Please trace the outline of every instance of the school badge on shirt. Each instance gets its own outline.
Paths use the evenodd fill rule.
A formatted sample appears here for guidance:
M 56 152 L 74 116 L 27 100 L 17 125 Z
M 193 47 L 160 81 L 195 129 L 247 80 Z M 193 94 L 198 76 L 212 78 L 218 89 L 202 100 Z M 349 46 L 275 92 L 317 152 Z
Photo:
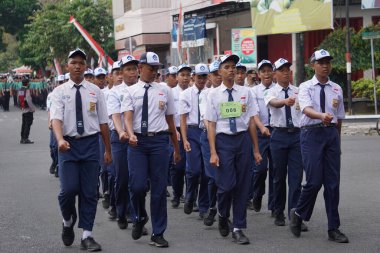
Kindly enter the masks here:
M 334 99 L 333 98 L 332 103 L 333 108 L 337 108 L 338 106 L 338 99 Z
M 165 101 L 159 101 L 159 108 L 160 110 L 164 110 L 165 106 Z
M 96 103 L 94 102 L 90 102 L 89 112 L 90 111 L 91 112 L 95 112 L 96 107 Z

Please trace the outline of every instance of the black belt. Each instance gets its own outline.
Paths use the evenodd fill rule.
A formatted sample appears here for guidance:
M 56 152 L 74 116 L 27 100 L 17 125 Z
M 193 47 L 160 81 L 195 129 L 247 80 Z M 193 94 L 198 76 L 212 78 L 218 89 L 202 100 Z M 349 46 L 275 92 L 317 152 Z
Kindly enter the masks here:
M 161 131 L 157 132 L 149 132 L 145 134 L 139 133 L 135 133 L 137 132 L 133 133 L 137 136 L 151 137 L 156 136 L 164 135 L 168 135 L 172 134 L 168 131 Z
M 274 127 L 275 130 L 283 132 L 293 133 L 300 132 L 300 128 L 295 127 L 291 128 L 283 127 Z
M 98 136 L 98 133 L 94 134 L 85 136 L 64 136 L 64 139 L 71 140 L 81 140 L 90 138 Z
M 247 131 L 239 131 L 241 132 L 231 133 L 233 134 L 219 133 L 220 134 L 221 134 L 229 136 L 236 136 L 241 135 L 247 133 Z
M 302 129 L 317 128 L 331 127 L 335 127 L 338 125 L 334 123 L 325 124 L 321 123 L 317 123 L 319 124 L 314 124 L 301 127 Z
M 199 125 L 187 125 L 188 128 L 199 128 Z

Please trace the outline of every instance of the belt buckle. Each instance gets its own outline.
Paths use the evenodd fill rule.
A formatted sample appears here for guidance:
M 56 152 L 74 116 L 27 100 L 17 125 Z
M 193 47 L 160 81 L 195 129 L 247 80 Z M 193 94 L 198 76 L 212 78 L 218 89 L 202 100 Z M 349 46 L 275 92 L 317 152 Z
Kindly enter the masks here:
M 154 132 L 148 132 L 146 136 L 151 137 L 152 137 L 156 135 Z

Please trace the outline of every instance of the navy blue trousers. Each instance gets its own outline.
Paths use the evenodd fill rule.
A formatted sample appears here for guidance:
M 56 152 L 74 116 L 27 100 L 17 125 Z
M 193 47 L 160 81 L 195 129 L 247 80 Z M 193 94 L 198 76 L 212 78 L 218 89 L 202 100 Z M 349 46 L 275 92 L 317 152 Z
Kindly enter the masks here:
M 51 131 L 50 129 L 50 138 L 49 142 L 50 154 L 53 164 L 57 165 L 58 163 L 58 147 L 57 142 L 55 136 L 52 129 Z
M 294 132 L 290 133 L 285 130 L 274 129 L 271 136 L 270 147 L 273 160 L 273 169 L 274 209 L 275 213 L 284 212 L 287 197 L 286 196 L 287 191 L 286 182 L 288 176 L 288 186 L 289 190 L 288 195 L 288 216 L 289 218 L 290 209 L 296 207 L 300 195 L 303 172 L 302 165 L 302 160 L 300 146 L 300 132 Z
M 124 143 L 120 142 L 118 133 L 115 131 L 111 131 L 111 138 L 112 154 L 115 171 L 115 182 L 114 186 L 115 198 L 115 203 L 117 215 L 118 218 L 125 218 L 127 211 L 131 212 L 129 204 L 130 203 L 129 196 L 128 184 L 129 180 L 128 159 L 127 157 L 128 153 L 128 142 Z
M 75 208 L 76 197 L 78 194 L 78 204 L 79 220 L 78 227 L 88 231 L 92 231 L 96 213 L 98 199 L 97 198 L 97 191 L 99 171 L 99 143 L 98 134 L 90 137 L 86 137 L 82 139 L 65 138 L 70 144 L 70 149 L 64 153 L 60 152 L 58 154 L 59 166 L 59 176 L 61 188 L 58 198 L 62 215 L 65 220 L 69 220 L 73 216 L 77 217 L 76 206 Z
M 168 135 L 161 135 L 150 137 L 138 136 L 138 145 L 135 147 L 130 146 L 128 150 L 129 184 L 130 198 L 134 214 L 133 221 L 140 221 L 148 216 L 145 207 L 145 199 L 147 190 L 148 178 L 150 182 L 150 187 L 151 201 L 150 205 L 152 226 L 154 235 L 161 235 L 165 232 L 167 225 L 167 213 L 166 192 L 168 171 L 169 147 Z
M 210 163 L 210 148 L 206 131 L 203 131 L 200 138 L 202 154 L 204 163 L 205 173 L 208 178 L 208 190 L 209 204 L 209 208 L 214 208 L 216 207 L 217 197 L 217 186 L 215 180 L 215 175 L 217 168 L 212 166 Z
M 179 142 L 179 146 L 180 150 L 181 160 L 175 164 L 173 164 L 173 147 L 171 143 L 170 146 L 170 159 L 169 166 L 171 181 L 171 183 L 173 191 L 173 198 L 179 200 L 180 198 L 183 194 L 183 190 L 185 181 L 184 182 L 186 167 L 186 153 L 184 149 L 182 139 Z
M 108 178 L 108 169 L 107 167 L 111 165 L 106 165 L 104 161 L 104 157 L 105 147 L 102 139 L 100 135 L 99 137 L 99 141 L 100 157 L 100 177 L 102 188 L 103 195 L 105 193 L 109 193 Z
M 268 184 L 268 210 L 274 210 L 273 181 L 273 162 L 270 147 L 270 137 L 262 135 L 260 129 L 257 130 L 259 149 L 262 157 L 262 161 L 259 165 L 253 162 L 253 172 L 252 183 L 249 195 L 249 199 L 260 198 L 265 194 L 266 182 L 267 174 L 269 174 Z M 271 131 L 272 133 L 272 128 L 269 128 Z
M 327 127 L 323 128 L 318 128 L 302 129 L 301 136 L 301 148 L 304 168 L 306 176 L 306 183 L 303 187 L 297 206 L 296 211 L 304 221 L 309 221 L 311 217 L 318 193 L 323 184 L 324 190 L 324 195 L 325 205 L 328 221 L 328 230 L 339 228 L 340 224 L 339 211 L 338 213 L 339 199 L 340 173 L 340 139 L 338 131 L 335 127 Z
M 191 146 L 191 151 L 187 152 L 186 159 L 187 166 L 186 167 L 186 180 L 187 180 L 185 201 L 190 202 L 195 201 L 197 197 L 198 185 L 199 185 L 198 205 L 200 213 L 206 213 L 209 207 L 208 194 L 208 179 L 205 174 L 203 158 L 201 148 L 200 137 L 203 130 L 199 128 L 187 128 L 187 137 L 189 142 Z
M 252 142 L 248 132 L 242 134 L 232 136 L 224 134 L 216 134 L 216 150 L 219 157 L 219 167 L 216 169 L 215 178 L 218 189 L 217 192 L 218 206 L 219 214 L 223 217 L 229 217 L 232 204 L 233 218 L 233 227 L 242 229 L 246 228 L 246 203 L 248 196 L 250 179 L 251 159 Z

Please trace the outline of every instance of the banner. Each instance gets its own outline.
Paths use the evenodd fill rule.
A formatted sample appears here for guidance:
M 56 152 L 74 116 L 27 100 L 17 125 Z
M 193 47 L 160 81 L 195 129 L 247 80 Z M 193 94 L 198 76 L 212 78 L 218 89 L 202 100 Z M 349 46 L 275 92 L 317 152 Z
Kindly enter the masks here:
M 196 17 L 192 17 L 184 18 L 183 30 L 182 41 L 181 46 L 182 44 L 182 48 L 195 47 L 203 46 L 205 42 L 206 34 L 206 20 L 205 16 L 194 16 Z
M 332 0 L 252 0 L 251 4 L 252 26 L 256 28 L 257 35 L 262 35 L 286 33 L 292 33 L 315 30 L 328 29 L 333 29 L 333 9 Z
M 255 67 L 257 64 L 257 44 L 256 33 L 255 29 L 247 28 L 242 28 L 240 29 L 232 29 L 231 31 L 232 37 L 231 41 L 232 43 L 231 47 L 232 53 L 238 55 L 240 58 L 240 62 L 245 65 L 251 67 Z
M 362 9 L 367 9 L 380 8 L 380 0 L 362 0 Z

